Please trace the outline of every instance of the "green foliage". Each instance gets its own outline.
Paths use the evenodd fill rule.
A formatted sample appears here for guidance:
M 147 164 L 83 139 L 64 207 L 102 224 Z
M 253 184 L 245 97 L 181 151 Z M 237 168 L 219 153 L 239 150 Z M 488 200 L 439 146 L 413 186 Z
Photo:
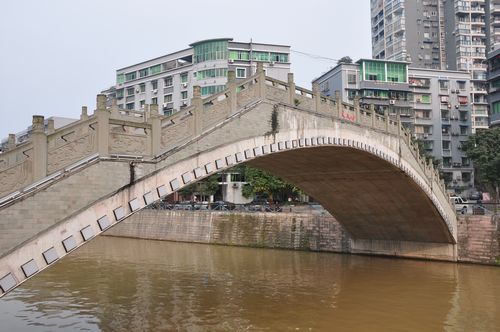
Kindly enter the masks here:
M 477 169 L 476 178 L 487 188 L 495 189 L 497 201 L 499 197 L 500 173 L 500 127 L 495 128 L 484 130 L 479 130 L 474 134 L 469 137 L 468 141 L 462 145 L 462 149 L 468 157 L 472 159 Z
M 353 62 L 352 58 L 348 56 L 344 56 L 338 60 L 337 64 L 341 64 L 343 63 L 348 64 L 352 64 Z
M 247 166 L 240 166 L 240 172 L 245 175 L 245 180 L 247 183 L 243 188 L 242 192 L 245 197 L 252 197 L 257 195 L 282 196 L 286 195 L 288 193 L 294 193 L 296 194 L 302 192 L 298 188 L 287 182 L 263 170 Z
M 218 189 L 219 186 L 218 181 L 218 175 L 213 175 L 200 181 L 190 185 L 180 190 L 179 189 L 179 194 L 185 197 L 189 197 L 195 194 L 206 196 L 214 195 Z

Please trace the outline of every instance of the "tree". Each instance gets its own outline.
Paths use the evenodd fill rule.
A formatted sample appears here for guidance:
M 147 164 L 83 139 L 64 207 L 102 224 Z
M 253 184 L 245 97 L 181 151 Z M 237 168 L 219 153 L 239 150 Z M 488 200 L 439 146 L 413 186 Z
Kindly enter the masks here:
M 280 197 L 281 199 L 285 199 L 287 195 L 301 193 L 300 189 L 289 183 L 263 170 L 247 166 L 241 166 L 239 170 L 244 175 L 246 184 L 243 187 L 242 193 L 246 197 L 250 197 L 258 195 L 268 195 L 272 197 Z
M 337 63 L 338 64 L 351 64 L 353 63 L 353 59 L 352 61 L 351 57 L 347 56 L 344 56 L 338 60 Z
M 426 145 L 425 141 L 419 138 L 412 138 L 413 142 L 417 144 L 419 151 L 420 157 L 425 159 L 427 163 L 433 162 L 431 163 L 435 166 L 433 167 L 438 167 L 440 163 L 440 160 L 435 158 L 434 156 L 430 155 L 426 149 Z
M 218 175 L 213 175 L 200 181 L 185 187 L 185 188 L 179 190 L 179 194 L 185 197 L 192 197 L 197 194 L 204 196 L 214 195 L 217 191 L 219 187 L 218 179 Z
M 462 149 L 469 158 L 471 158 L 477 168 L 476 177 L 481 184 L 486 188 L 494 191 L 496 195 L 496 201 L 499 202 L 500 169 L 500 127 L 484 130 L 479 130 L 474 134 L 469 137 L 468 141 L 462 144 Z

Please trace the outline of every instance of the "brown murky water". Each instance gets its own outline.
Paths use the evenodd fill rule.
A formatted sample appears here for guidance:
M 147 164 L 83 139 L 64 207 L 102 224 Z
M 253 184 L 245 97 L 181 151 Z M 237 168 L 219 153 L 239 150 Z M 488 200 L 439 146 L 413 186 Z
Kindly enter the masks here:
M 500 331 L 500 268 L 480 266 L 330 254 L 243 248 L 151 241 L 107 237 L 97 239 L 23 285 L 0 301 L 0 331 L 471 331 Z

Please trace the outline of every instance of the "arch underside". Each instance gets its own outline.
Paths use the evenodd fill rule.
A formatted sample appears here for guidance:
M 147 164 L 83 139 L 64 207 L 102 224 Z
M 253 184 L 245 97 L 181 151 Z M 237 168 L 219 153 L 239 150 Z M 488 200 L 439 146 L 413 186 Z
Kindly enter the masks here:
M 250 160 L 248 164 L 265 170 L 292 183 L 314 198 L 338 220 L 354 239 L 405 241 L 441 243 L 454 243 L 453 238 L 445 222 L 432 202 L 418 185 L 399 168 L 380 158 L 367 152 L 352 148 L 327 146 L 293 150 L 268 155 Z

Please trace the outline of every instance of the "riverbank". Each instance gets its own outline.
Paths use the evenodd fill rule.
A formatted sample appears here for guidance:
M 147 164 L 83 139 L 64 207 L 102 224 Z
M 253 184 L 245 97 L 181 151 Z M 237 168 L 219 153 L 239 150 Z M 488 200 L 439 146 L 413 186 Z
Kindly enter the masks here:
M 449 245 L 404 242 L 370 241 L 354 240 L 334 218 L 324 210 L 297 210 L 293 212 L 271 213 L 220 212 L 210 211 L 179 211 L 146 209 L 134 215 L 107 231 L 104 235 L 145 239 L 253 247 L 326 252 L 382 255 L 439 260 L 453 260 L 449 257 L 457 257 L 458 262 L 478 263 L 492 265 L 500 265 L 500 233 L 498 216 L 494 218 L 487 216 L 460 216 L 458 226 L 458 242 L 455 255 Z

